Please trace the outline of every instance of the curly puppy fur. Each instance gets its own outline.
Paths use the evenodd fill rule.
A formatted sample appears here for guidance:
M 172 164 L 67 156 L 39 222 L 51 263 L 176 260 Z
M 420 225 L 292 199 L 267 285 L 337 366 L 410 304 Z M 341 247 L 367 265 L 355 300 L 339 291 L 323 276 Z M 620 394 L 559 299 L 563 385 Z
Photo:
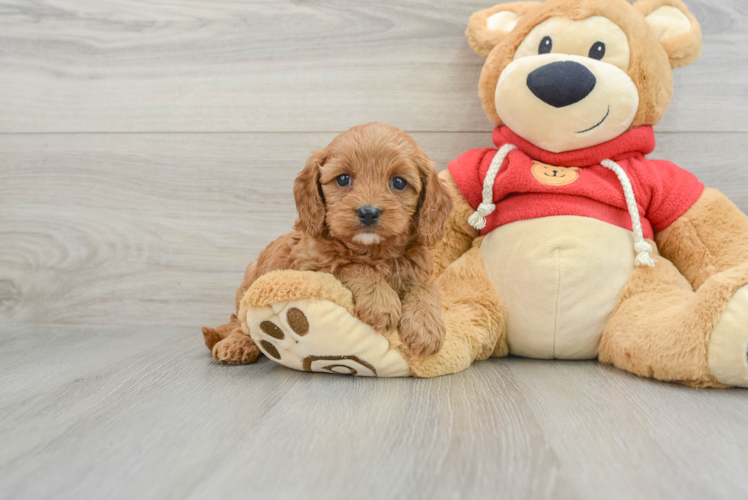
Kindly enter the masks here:
M 313 152 L 295 181 L 294 194 L 299 217 L 292 233 L 282 236 L 269 245 L 247 269 L 243 282 L 236 294 L 237 304 L 255 280 L 266 273 L 277 270 L 317 271 L 331 273 L 352 292 L 355 304 L 354 315 L 379 331 L 399 329 L 401 340 L 418 356 L 432 355 L 442 347 L 445 334 L 439 292 L 431 275 L 432 261 L 431 248 L 442 239 L 444 224 L 452 209 L 451 199 L 426 154 L 407 133 L 379 122 L 354 127 L 335 138 L 326 148 Z M 242 331 L 237 317 L 233 314 L 230 322 L 217 328 L 202 328 L 206 344 L 217 360 L 226 363 L 252 363 L 259 354 L 259 349 Z M 374 207 L 382 212 L 373 225 L 365 226 L 356 212 L 362 207 Z M 392 180 L 399 177 L 406 182 L 405 189 L 396 189 Z M 348 176 L 350 183 L 341 187 L 338 182 L 339 176 Z

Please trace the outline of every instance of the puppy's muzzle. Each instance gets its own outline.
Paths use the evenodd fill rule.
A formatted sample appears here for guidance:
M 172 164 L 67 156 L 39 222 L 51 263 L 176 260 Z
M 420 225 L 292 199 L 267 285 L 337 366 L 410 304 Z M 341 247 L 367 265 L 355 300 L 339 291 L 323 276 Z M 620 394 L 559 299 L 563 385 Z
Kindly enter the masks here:
M 356 214 L 359 220 L 364 226 L 369 227 L 375 225 L 378 221 L 381 215 L 382 211 L 376 207 L 368 206 L 364 206 L 359 208 L 356 212 Z

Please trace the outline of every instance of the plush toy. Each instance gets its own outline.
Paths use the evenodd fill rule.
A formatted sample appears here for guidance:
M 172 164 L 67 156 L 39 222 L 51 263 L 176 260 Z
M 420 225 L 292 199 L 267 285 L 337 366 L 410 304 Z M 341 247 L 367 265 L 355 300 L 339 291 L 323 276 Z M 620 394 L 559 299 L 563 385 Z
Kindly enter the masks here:
M 672 69 L 695 62 L 701 51 L 700 25 L 680 0 L 641 0 L 632 5 L 624 0 L 552 0 L 498 5 L 472 15 L 466 35 L 472 48 L 486 59 L 478 88 L 486 115 L 496 126 L 493 136 L 496 148 L 467 151 L 440 176 L 455 201 L 442 241 L 434 251 L 447 335 L 441 352 L 423 359 L 412 355 L 400 342 L 396 331 L 378 332 L 354 318 L 351 294 L 330 275 L 284 271 L 265 275 L 249 289 L 237 308 L 242 327 L 271 359 L 295 369 L 360 375 L 432 377 L 464 370 L 475 360 L 512 355 L 548 359 L 598 359 L 639 375 L 701 387 L 748 386 L 748 218 L 717 190 L 706 189 L 693 175 L 666 161 L 646 159 L 656 146 L 652 126 L 662 118 L 673 93 Z

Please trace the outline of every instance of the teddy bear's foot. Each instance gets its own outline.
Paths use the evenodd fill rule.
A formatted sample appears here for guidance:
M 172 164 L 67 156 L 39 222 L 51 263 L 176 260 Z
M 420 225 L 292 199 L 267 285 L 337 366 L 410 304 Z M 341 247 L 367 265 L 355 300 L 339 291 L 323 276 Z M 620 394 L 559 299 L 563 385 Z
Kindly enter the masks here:
M 708 356 L 708 362 L 711 373 L 719 382 L 730 385 L 742 387 L 748 387 L 748 285 L 739 290 L 730 300 L 719 322 L 712 333 L 709 345 Z
M 360 321 L 351 314 L 353 307 L 352 295 L 341 283 L 328 274 L 292 271 L 279 271 L 264 276 L 256 281 L 248 291 L 242 302 L 239 318 L 244 321 L 253 340 L 268 358 L 287 367 L 299 370 L 362 376 L 391 377 L 411 376 L 411 371 L 403 356 L 394 346 L 399 345 L 396 333 L 390 332 L 388 336 L 378 333 L 370 326 Z

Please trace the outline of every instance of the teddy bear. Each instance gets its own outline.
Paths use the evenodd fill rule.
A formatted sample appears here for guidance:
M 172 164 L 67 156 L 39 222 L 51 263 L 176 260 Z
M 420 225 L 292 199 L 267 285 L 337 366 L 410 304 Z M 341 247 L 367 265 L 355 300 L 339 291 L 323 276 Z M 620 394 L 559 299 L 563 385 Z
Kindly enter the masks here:
M 680 0 L 551 0 L 500 4 L 472 15 L 466 34 L 470 46 L 485 59 L 478 90 L 486 116 L 494 125 L 493 148 L 470 150 L 451 162 L 440 176 L 455 205 L 446 225 L 443 240 L 434 249 L 434 263 L 447 333 L 443 348 L 433 356 L 419 357 L 409 352 L 395 331 L 378 332 L 353 317 L 352 294 L 329 274 L 278 270 L 262 277 L 237 300 L 237 315 L 245 334 L 250 335 L 270 359 L 298 370 L 381 377 L 396 376 L 434 377 L 464 370 L 477 360 L 510 355 L 544 359 L 597 359 L 638 375 L 695 387 L 748 387 L 748 218 L 719 191 L 705 187 L 692 174 L 667 161 L 646 158 L 655 148 L 654 126 L 664 115 L 673 93 L 672 69 L 693 63 L 702 53 L 699 23 Z

